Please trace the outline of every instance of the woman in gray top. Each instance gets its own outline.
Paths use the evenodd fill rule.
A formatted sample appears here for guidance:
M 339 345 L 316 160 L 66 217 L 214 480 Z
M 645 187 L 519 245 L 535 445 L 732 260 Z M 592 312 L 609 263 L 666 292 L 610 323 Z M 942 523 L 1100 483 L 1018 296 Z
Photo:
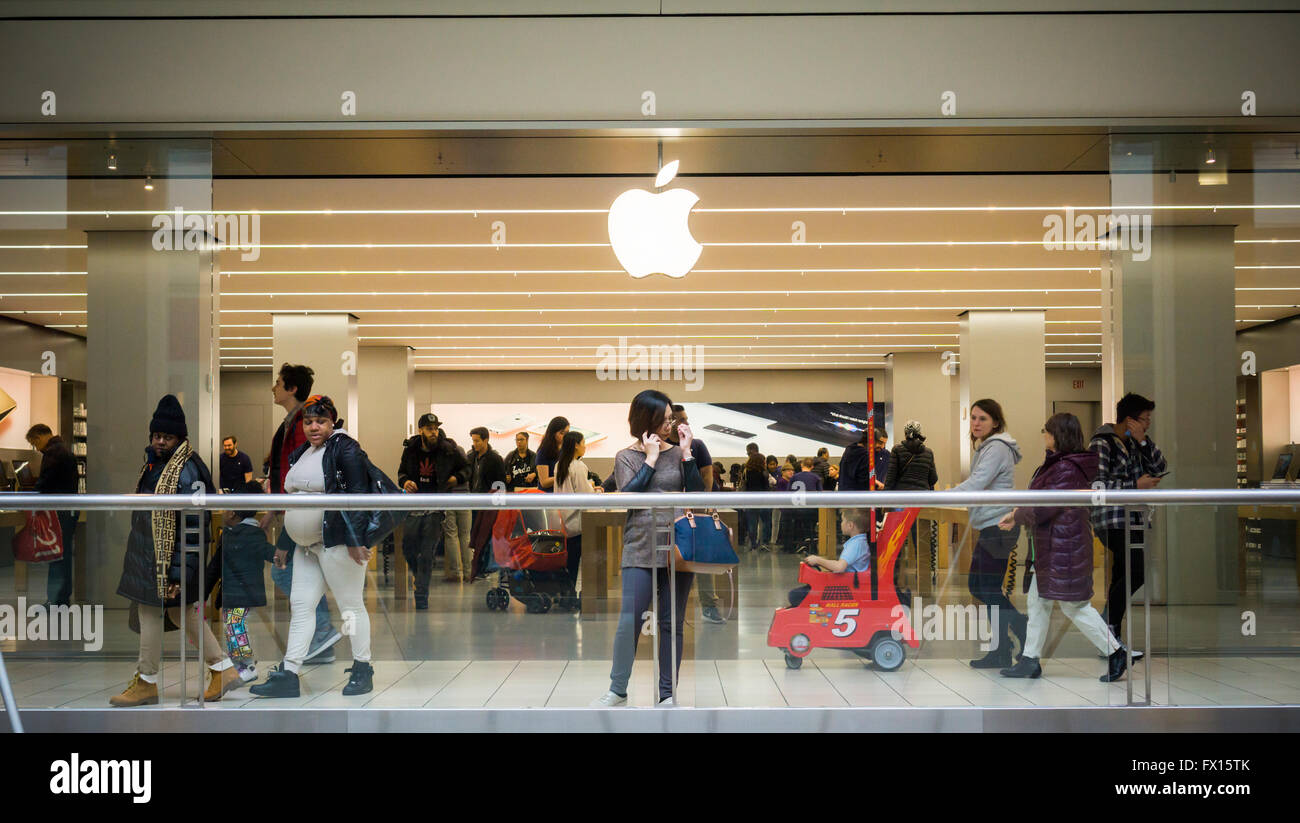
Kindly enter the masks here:
M 996 646 L 982 658 L 970 662 L 973 668 L 1009 668 L 1012 664 L 1011 635 L 1017 636 L 1023 651 L 1026 638 L 1027 618 L 1017 610 L 1002 589 L 1010 555 L 1017 543 L 1020 529 L 1016 525 L 1011 531 L 1001 531 L 997 525 L 1002 516 L 1013 509 L 1009 506 L 974 506 L 969 509 L 969 525 L 978 535 L 972 554 L 968 582 L 970 592 L 977 602 L 997 609 Z M 1006 431 L 1006 421 L 1000 404 L 991 399 L 980 399 L 970 409 L 970 434 L 974 450 L 969 477 L 951 491 L 1008 490 L 1014 487 L 1014 468 L 1022 457 L 1017 443 Z
M 649 611 L 653 591 L 657 590 L 660 673 L 657 696 L 661 704 L 671 703 L 673 673 L 679 668 L 682 654 L 684 615 L 694 574 L 684 572 L 668 573 L 668 551 L 656 550 L 656 530 L 668 532 L 660 544 L 670 546 L 673 522 L 680 511 L 665 509 L 629 509 L 623 533 L 622 568 L 622 606 L 614 644 L 610 689 L 594 705 L 619 706 L 627 703 L 627 688 L 641 631 L 639 616 Z M 703 490 L 701 475 L 691 455 L 692 434 L 688 424 L 677 425 L 678 446 L 666 442 L 672 429 L 671 400 L 659 390 L 644 390 L 633 399 L 629 413 L 629 428 L 636 442 L 616 454 L 614 472 L 619 492 L 674 492 Z M 672 632 L 669 603 L 675 598 L 676 631 Z

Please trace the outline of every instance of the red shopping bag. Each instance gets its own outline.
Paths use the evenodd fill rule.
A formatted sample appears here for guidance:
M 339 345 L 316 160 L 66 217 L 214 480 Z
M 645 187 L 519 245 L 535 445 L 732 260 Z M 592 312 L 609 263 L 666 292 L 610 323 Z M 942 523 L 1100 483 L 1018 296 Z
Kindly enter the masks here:
M 26 526 L 15 535 L 12 546 L 16 560 L 31 563 L 43 563 L 61 559 L 63 554 L 63 542 L 60 524 L 55 511 L 27 511 L 26 516 Z

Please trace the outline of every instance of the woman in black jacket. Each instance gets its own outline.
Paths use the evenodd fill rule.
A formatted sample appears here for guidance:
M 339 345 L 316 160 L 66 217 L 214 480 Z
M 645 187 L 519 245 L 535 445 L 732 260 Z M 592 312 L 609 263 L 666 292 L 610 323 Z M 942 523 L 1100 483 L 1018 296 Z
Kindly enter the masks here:
M 108 701 L 114 707 L 131 707 L 158 703 L 157 681 L 162 651 L 164 616 L 173 624 L 181 623 L 180 608 L 191 607 L 205 599 L 205 593 L 199 590 L 198 573 L 203 549 L 207 546 L 208 520 L 206 512 L 202 516 L 184 515 L 175 511 L 133 511 L 118 594 L 132 602 L 138 618 L 140 644 L 137 671 L 125 690 Z M 190 493 L 197 487 L 215 495 L 216 489 L 205 463 L 190 447 L 184 413 L 176 397 L 168 394 L 161 399 L 150 423 L 150 444 L 145 451 L 145 462 L 134 490 L 137 494 L 167 494 Z M 216 700 L 239 683 L 239 676 L 206 622 L 193 613 L 184 621 L 188 640 L 196 646 L 202 631 L 205 661 L 210 671 L 205 700 Z M 187 537 L 203 540 L 197 547 L 193 540 L 187 545 Z
M 284 527 L 295 542 L 290 627 L 283 665 L 269 675 L 266 681 L 251 688 L 251 694 L 268 697 L 299 697 L 298 673 L 306 656 L 315 626 L 315 606 L 328 586 L 350 631 L 353 659 L 350 679 L 341 692 L 345 695 L 363 694 L 372 691 L 373 668 L 370 663 L 370 624 L 362 593 L 371 551 L 364 537 L 372 514 L 361 510 L 339 511 L 292 508 L 285 513 Z M 357 494 L 371 492 L 369 461 L 359 444 L 338 426 L 337 412 L 330 397 L 314 394 L 303 405 L 303 426 L 308 442 L 292 453 L 283 489 L 291 493 Z
M 905 439 L 893 448 L 885 484 L 885 490 L 910 491 L 919 491 L 932 490 L 938 481 L 934 455 L 931 449 L 924 445 L 925 438 L 922 433 L 920 422 L 910 421 L 905 424 Z

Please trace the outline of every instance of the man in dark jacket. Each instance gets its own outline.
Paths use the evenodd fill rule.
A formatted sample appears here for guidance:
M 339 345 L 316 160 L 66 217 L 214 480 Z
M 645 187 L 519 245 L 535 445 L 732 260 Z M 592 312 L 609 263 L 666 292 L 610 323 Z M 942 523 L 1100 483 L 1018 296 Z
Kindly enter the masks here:
M 42 455 L 39 477 L 36 483 L 36 492 L 43 494 L 73 495 L 79 493 L 79 478 L 77 462 L 60 437 L 54 435 L 48 425 L 38 423 L 30 428 L 26 435 L 27 442 Z M 78 511 L 59 511 L 57 515 L 62 535 L 62 557 L 48 564 L 47 597 L 49 605 L 70 605 L 72 590 L 74 535 L 79 515 Z
M 455 444 L 442 433 L 439 419 L 433 413 L 426 413 L 419 419 L 419 433 L 405 441 L 398 471 L 397 483 L 406 493 L 441 494 L 468 482 L 468 466 L 464 455 Z M 415 576 L 415 604 L 417 609 L 427 609 L 428 588 L 437 547 L 444 539 L 444 513 L 436 510 L 413 511 L 404 525 L 403 553 Z M 444 580 L 457 583 L 461 578 L 461 556 L 459 550 L 453 553 L 449 540 L 445 554 Z
M 474 494 L 490 494 L 508 486 L 508 476 L 503 458 L 490 444 L 490 434 L 488 428 L 480 426 L 470 430 L 472 446 L 467 455 L 470 492 Z M 492 528 L 495 522 L 497 512 L 493 510 L 476 510 L 471 513 L 470 546 L 475 556 L 466 577 L 467 582 L 475 577 L 482 550 L 490 544 Z

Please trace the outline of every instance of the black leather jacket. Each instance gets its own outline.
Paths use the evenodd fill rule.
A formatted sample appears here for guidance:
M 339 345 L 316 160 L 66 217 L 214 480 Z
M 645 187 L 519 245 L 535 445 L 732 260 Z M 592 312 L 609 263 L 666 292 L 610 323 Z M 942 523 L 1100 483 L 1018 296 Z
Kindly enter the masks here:
M 326 494 L 371 493 L 367 456 L 357 441 L 341 429 L 335 431 L 326 441 L 322 462 Z M 367 546 L 364 537 L 371 513 L 363 510 L 341 511 L 326 510 L 324 514 L 323 541 L 325 546 Z M 290 457 L 290 467 L 311 447 L 309 442 L 295 450 Z

